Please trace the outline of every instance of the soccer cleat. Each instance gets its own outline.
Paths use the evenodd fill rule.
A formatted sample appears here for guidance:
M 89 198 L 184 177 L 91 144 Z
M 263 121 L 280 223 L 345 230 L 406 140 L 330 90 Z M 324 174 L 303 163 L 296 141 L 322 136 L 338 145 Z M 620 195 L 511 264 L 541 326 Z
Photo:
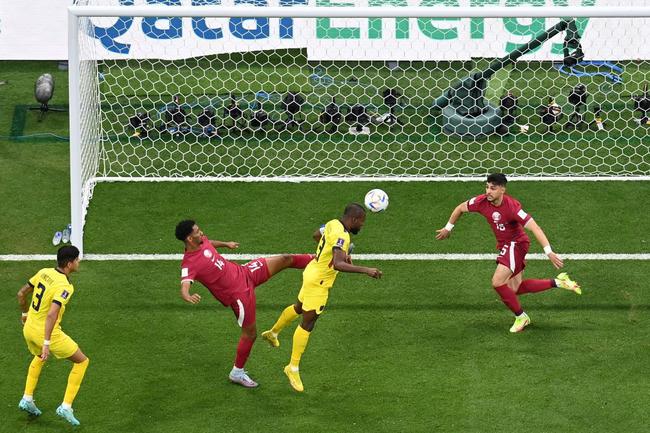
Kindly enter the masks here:
M 299 371 L 293 371 L 290 365 L 284 366 L 284 374 L 288 377 L 290 384 L 295 391 L 299 392 L 303 392 L 304 388 L 300 376 Z
M 232 371 L 229 375 L 229 380 L 234 383 L 241 385 L 247 388 L 253 388 L 258 387 L 258 383 L 251 379 L 248 375 L 246 371 L 241 371 L 243 372 L 234 374 Z
M 62 237 L 61 241 L 64 243 L 68 243 L 70 241 L 71 235 L 71 224 L 68 224 L 62 233 Z
M 530 320 L 529 316 L 524 312 L 519 316 L 517 316 L 514 323 L 510 329 L 511 334 L 512 333 L 517 333 L 523 331 L 525 327 L 529 325 L 531 321 Z
M 56 231 L 52 240 L 52 244 L 55 246 L 57 246 L 61 243 L 62 239 L 62 232 L 58 231 L 57 232 Z
M 575 292 L 576 294 L 581 295 L 582 291 L 578 283 L 570 279 L 567 273 L 563 272 L 557 276 L 555 281 L 557 286 L 564 289 Z
M 261 337 L 268 342 L 271 347 L 279 347 L 280 344 L 276 334 L 275 336 L 272 331 L 270 330 L 262 332 Z
M 31 415 L 36 416 L 40 416 L 42 412 L 36 406 L 34 402 L 35 401 L 29 401 L 24 398 L 20 400 L 18 407 L 22 410 L 27 412 Z
M 75 417 L 73 413 L 73 409 L 71 408 L 63 408 L 63 406 L 59 406 L 56 410 L 56 414 L 61 417 L 68 421 L 71 425 L 76 426 L 80 425 L 80 423 Z

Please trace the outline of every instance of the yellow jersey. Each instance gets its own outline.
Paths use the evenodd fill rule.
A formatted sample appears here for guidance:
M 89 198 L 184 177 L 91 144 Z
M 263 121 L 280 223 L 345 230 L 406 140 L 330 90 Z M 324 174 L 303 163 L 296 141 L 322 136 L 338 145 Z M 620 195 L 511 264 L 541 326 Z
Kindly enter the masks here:
M 338 271 L 333 268 L 333 248 L 339 248 L 348 255 L 350 243 L 350 235 L 342 224 L 337 218 L 328 222 L 325 226 L 324 232 L 318 245 L 316 252 L 316 257 L 308 264 L 303 273 L 303 284 L 310 283 L 323 288 L 330 288 L 333 284 L 336 278 Z
M 30 327 L 36 331 L 44 332 L 46 318 L 53 302 L 60 305 L 59 313 L 56 321 L 53 330 L 60 330 L 60 322 L 65 311 L 66 306 L 74 292 L 74 287 L 69 281 L 66 275 L 54 268 L 43 268 L 29 280 L 29 284 L 33 287 L 34 291 L 25 326 Z

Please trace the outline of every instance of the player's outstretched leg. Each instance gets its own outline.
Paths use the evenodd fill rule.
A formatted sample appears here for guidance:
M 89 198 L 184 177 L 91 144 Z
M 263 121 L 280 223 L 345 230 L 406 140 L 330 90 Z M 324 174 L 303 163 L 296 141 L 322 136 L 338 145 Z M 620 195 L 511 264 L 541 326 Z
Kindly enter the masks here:
M 574 292 L 579 295 L 582 293 L 581 287 L 579 285 L 576 281 L 571 280 L 567 273 L 563 272 L 558 275 L 555 280 L 556 286 Z
M 20 401 L 18 407 L 22 410 L 27 412 L 31 415 L 36 416 L 40 416 L 42 412 L 38 409 L 33 400 L 29 400 L 23 397 Z
M 76 426 L 80 425 L 80 422 L 76 419 L 74 415 L 73 410 L 71 407 L 64 407 L 64 403 L 56 409 L 56 414 L 61 417 L 68 421 L 71 425 Z
M 520 315 L 516 316 L 516 317 L 515 321 L 510 329 L 511 334 L 512 333 L 517 333 L 523 331 L 525 327 L 529 325 L 530 323 L 530 319 L 528 315 L 524 312 L 523 311 Z
M 274 256 L 266 258 L 266 262 L 269 270 L 269 276 L 272 276 L 285 269 L 289 268 L 304 269 L 315 256 L 311 254 L 283 254 L 278 256 Z

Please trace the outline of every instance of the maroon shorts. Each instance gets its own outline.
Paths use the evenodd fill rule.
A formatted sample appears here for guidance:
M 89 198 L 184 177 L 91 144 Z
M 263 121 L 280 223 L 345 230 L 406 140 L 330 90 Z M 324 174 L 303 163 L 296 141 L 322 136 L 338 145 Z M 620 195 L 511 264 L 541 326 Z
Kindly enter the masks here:
M 259 285 L 267 281 L 270 277 L 267 263 L 265 258 L 259 258 L 242 265 L 247 271 L 247 275 L 248 287 L 237 298 L 231 305 L 233 311 L 240 327 L 248 326 L 256 322 L 256 303 L 255 288 Z
M 514 242 L 514 241 L 505 244 L 501 249 L 497 257 L 496 262 L 505 266 L 511 270 L 513 276 L 514 276 L 523 271 L 526 265 L 525 257 L 529 249 L 530 243 L 526 242 Z

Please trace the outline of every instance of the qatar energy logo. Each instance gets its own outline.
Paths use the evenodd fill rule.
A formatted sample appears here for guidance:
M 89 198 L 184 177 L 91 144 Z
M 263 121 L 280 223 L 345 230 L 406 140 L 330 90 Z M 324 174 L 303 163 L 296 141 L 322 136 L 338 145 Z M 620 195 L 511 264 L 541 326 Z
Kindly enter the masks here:
M 308 48 L 315 54 L 314 45 L 322 42 L 326 45 L 339 42 L 362 46 L 394 46 L 399 53 L 405 42 L 422 42 L 449 47 L 453 53 L 455 44 L 472 41 L 478 52 L 472 54 L 497 55 L 507 53 L 546 30 L 558 19 L 535 18 L 531 19 L 505 18 L 491 21 L 487 26 L 484 18 L 377 18 L 296 20 L 292 18 L 258 18 L 236 17 L 227 18 L 135 17 L 123 16 L 118 18 L 93 18 L 89 31 L 109 57 L 123 58 L 136 57 L 191 57 L 191 55 L 279 48 Z M 517 6 L 556 7 L 607 5 L 608 0 L 338 0 L 235 0 L 229 5 L 276 6 L 284 7 L 316 5 L 320 7 L 361 6 L 375 7 L 388 6 L 400 7 L 415 6 L 429 7 L 442 6 L 454 7 Z M 120 4 L 126 6 L 149 4 L 176 6 L 226 5 L 220 0 L 120 0 Z M 494 40 L 500 41 L 499 52 L 488 53 L 481 49 L 482 42 L 486 46 Z M 584 36 L 589 18 L 578 18 L 576 22 L 580 33 Z M 562 42 L 551 43 L 550 54 L 557 55 L 562 54 Z M 198 47 L 193 53 L 182 53 L 182 46 Z M 176 55 L 164 55 L 163 48 Z M 132 52 L 137 45 L 140 52 Z M 194 40 L 190 45 L 186 40 Z

